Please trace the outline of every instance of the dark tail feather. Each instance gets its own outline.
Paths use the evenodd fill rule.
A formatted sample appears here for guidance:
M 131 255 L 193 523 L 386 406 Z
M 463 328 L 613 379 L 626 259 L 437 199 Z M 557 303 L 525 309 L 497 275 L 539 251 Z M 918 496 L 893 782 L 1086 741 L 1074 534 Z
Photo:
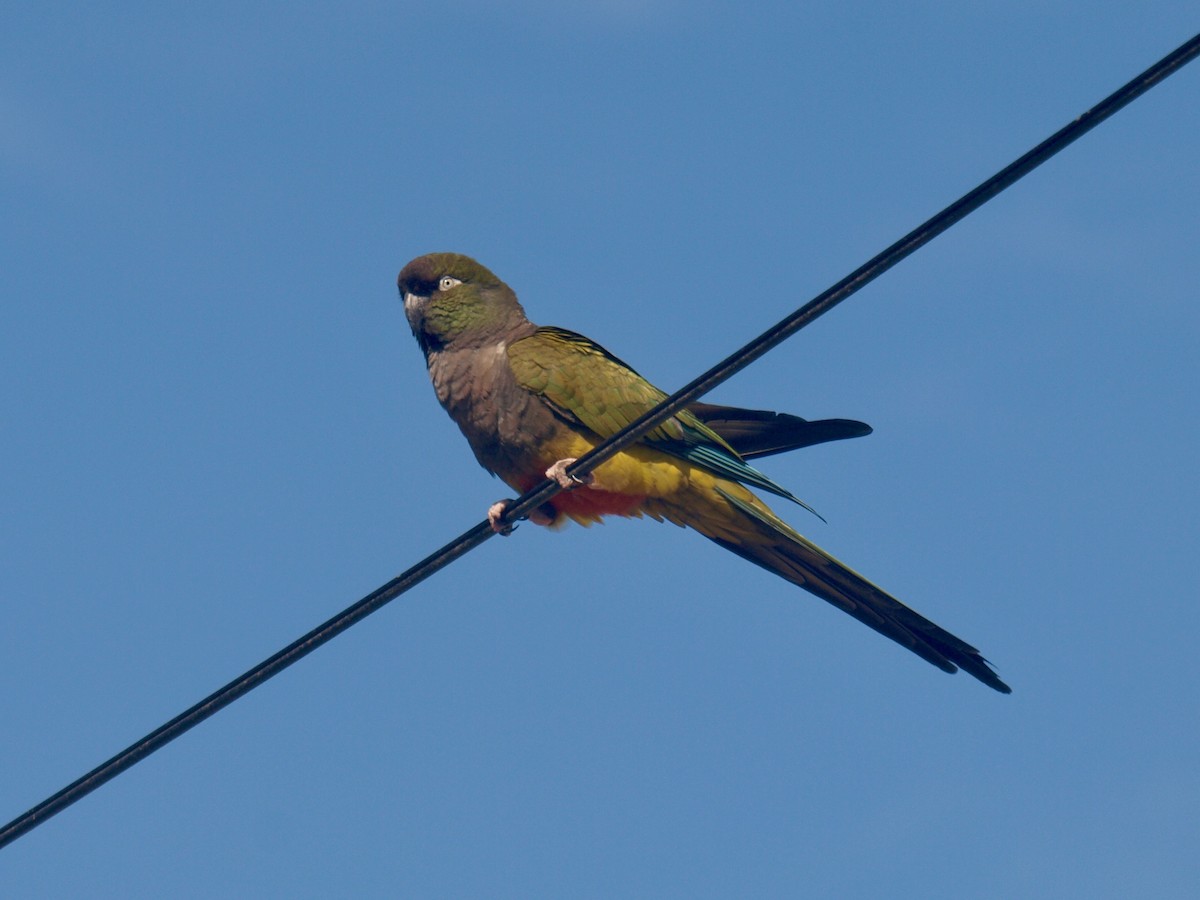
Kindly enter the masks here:
M 768 411 L 727 407 L 704 403 L 694 403 L 687 408 L 723 438 L 744 460 L 793 450 L 825 442 L 863 436 L 872 432 L 871 427 L 865 423 L 846 419 L 807 420 L 793 415 Z
M 871 628 L 902 645 L 944 671 L 953 673 L 960 668 L 995 690 L 1008 694 L 1012 690 L 997 676 L 977 649 L 914 611 L 790 529 L 784 531 L 758 510 L 720 491 L 736 507 L 754 521 L 763 540 L 735 543 L 716 537 L 709 538 L 727 549 L 805 589 L 851 615 Z

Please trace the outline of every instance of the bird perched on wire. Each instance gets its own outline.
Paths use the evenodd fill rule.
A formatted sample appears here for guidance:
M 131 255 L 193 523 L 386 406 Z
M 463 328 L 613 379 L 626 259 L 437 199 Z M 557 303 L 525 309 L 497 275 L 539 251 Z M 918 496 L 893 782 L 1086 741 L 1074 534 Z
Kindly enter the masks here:
M 537 525 L 559 525 L 570 519 L 587 525 L 607 515 L 646 516 L 693 529 L 723 547 L 820 597 L 949 673 L 961 668 L 997 691 L 1010 692 L 975 648 L 915 612 L 793 530 L 751 491 L 751 487 L 799 503 L 794 495 L 748 464 L 746 459 L 871 432 L 869 426 L 849 420 L 809 421 L 793 416 L 695 403 L 583 477 L 577 480 L 565 471 L 569 464 L 667 397 L 606 349 L 580 334 L 530 323 L 514 292 L 483 265 L 461 254 L 433 253 L 411 260 L 397 278 L 407 319 L 423 352 L 438 399 L 460 428 L 482 466 L 522 494 L 549 476 L 566 488 L 529 515 Z M 507 500 L 492 505 L 488 517 L 496 531 L 507 532 L 501 520 Z

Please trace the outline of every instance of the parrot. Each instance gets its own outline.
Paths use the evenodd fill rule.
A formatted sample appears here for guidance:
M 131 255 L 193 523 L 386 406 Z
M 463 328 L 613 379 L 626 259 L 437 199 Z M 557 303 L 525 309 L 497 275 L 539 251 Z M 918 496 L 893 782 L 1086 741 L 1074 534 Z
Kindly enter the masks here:
M 784 522 L 754 490 L 808 506 L 746 460 L 832 440 L 861 436 L 872 431 L 865 423 L 842 419 L 810 421 L 796 416 L 695 402 L 581 478 L 565 471 L 570 464 L 668 396 L 599 344 L 571 330 L 532 324 L 513 290 L 476 260 L 458 253 L 432 253 L 412 259 L 399 273 L 398 286 L 407 320 L 424 356 L 437 399 L 465 436 L 480 465 L 522 494 L 550 477 L 565 489 L 528 515 L 534 524 L 558 528 L 570 521 L 589 526 L 607 516 L 644 517 L 692 529 L 722 547 L 830 603 L 949 674 L 962 669 L 998 692 L 1011 692 L 976 648 L 930 621 L 829 554 Z M 512 531 L 502 520 L 509 499 L 492 504 L 487 519 L 498 533 Z

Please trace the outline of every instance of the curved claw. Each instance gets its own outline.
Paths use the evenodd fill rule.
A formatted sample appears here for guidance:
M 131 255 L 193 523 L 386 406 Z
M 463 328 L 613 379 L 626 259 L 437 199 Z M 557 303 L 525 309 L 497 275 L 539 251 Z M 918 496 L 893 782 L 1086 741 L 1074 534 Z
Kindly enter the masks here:
M 567 467 L 576 462 L 576 458 L 565 458 L 559 460 L 547 469 L 545 473 L 546 477 L 555 482 L 561 487 L 568 490 L 581 486 L 585 486 L 593 484 L 595 480 L 593 474 L 589 473 L 582 476 L 575 476 L 566 472 Z
M 490 506 L 487 512 L 487 518 L 490 525 L 494 532 L 502 536 L 508 536 L 518 527 L 514 524 L 506 524 L 501 521 L 504 513 L 512 499 L 506 499 L 498 501 Z
M 518 527 L 515 523 L 511 524 L 504 524 L 501 520 L 512 499 L 504 499 L 492 504 L 487 511 L 487 519 L 494 532 L 502 536 L 508 536 Z M 522 519 L 527 519 L 537 525 L 548 526 L 554 522 L 553 508 L 548 504 L 536 509 Z

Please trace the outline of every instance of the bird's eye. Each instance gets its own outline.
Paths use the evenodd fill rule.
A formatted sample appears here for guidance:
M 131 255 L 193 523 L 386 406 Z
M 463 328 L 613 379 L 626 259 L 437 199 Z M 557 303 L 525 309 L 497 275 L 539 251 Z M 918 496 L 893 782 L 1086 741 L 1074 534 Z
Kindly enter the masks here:
M 442 276 L 438 283 L 438 289 L 441 291 L 447 291 L 456 286 L 462 284 L 461 280 L 450 276 Z

